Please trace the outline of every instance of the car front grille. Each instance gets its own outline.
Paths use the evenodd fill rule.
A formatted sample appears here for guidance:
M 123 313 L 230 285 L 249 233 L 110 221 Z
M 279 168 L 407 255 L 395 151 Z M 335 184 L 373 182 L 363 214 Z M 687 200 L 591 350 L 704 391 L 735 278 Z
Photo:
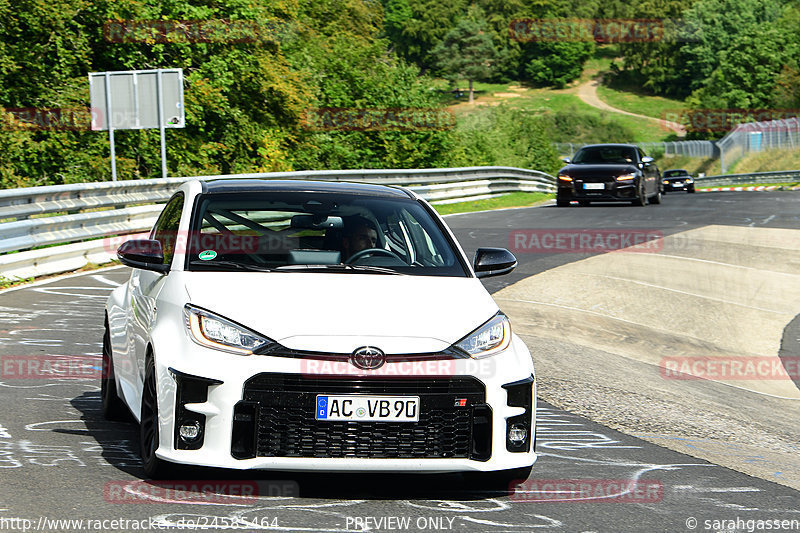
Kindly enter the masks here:
M 479 380 L 470 377 L 397 379 L 343 378 L 327 379 L 286 374 L 260 374 L 246 381 L 243 400 L 235 407 L 232 455 L 240 459 L 254 457 L 363 458 L 469 458 L 486 461 L 491 455 L 491 409 L 485 403 L 485 387 Z M 343 394 L 420 396 L 420 418 L 418 422 L 364 422 L 315 420 L 316 395 L 339 395 Z

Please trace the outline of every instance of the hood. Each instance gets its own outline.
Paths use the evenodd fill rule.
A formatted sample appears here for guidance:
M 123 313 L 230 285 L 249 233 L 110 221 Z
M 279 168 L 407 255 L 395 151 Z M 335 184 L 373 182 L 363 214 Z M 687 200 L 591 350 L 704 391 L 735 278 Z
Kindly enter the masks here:
M 571 164 L 562 168 L 558 174 L 564 173 L 574 178 L 601 176 L 616 176 L 624 174 L 641 172 L 636 165 L 630 164 Z
M 437 352 L 445 349 L 471 332 L 494 315 L 499 308 L 477 278 L 462 278 L 398 275 L 362 274 L 224 272 L 186 272 L 186 286 L 189 302 L 246 326 L 292 349 L 336 353 L 350 353 L 361 346 L 376 346 L 388 354 Z

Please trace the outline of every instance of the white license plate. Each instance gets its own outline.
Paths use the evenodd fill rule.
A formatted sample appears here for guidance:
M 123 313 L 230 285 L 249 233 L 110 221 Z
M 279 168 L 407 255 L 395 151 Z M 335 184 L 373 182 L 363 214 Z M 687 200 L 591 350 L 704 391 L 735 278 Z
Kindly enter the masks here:
M 340 421 L 366 421 L 409 422 L 419 422 L 419 397 L 401 396 L 383 396 L 349 395 L 338 396 L 324 395 L 317 395 L 315 418 L 319 420 Z
M 584 189 L 587 190 L 601 190 L 605 187 L 604 183 L 584 183 Z
M 682 187 L 685 185 L 682 183 L 673 183 L 672 186 L 675 187 Z

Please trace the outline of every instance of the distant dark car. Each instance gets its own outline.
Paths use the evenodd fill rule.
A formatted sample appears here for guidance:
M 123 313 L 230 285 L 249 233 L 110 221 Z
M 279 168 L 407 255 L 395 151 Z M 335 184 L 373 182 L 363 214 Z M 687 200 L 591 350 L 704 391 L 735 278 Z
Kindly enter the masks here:
M 557 207 L 567 207 L 573 199 L 583 206 L 593 202 L 612 202 L 625 201 L 643 207 L 647 202 L 657 204 L 661 203 L 662 185 L 659 170 L 651 158 L 635 145 L 621 144 L 599 144 L 583 146 L 576 154 L 573 160 L 567 158 L 563 159 L 568 164 L 559 171 L 557 182 Z
M 695 186 L 693 177 L 684 169 L 671 169 L 663 172 L 662 177 L 662 183 L 664 192 L 681 191 L 685 191 L 689 193 L 695 193 Z

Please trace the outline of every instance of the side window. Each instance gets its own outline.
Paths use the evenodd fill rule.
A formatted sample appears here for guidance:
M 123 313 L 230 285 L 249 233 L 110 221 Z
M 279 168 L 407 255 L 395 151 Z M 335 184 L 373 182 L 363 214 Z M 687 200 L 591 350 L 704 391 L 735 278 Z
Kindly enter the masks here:
M 171 264 L 175 251 L 181 214 L 184 202 L 184 197 L 183 193 L 177 193 L 166 205 L 155 225 L 151 233 L 151 238 L 160 241 L 164 255 L 164 264 Z

